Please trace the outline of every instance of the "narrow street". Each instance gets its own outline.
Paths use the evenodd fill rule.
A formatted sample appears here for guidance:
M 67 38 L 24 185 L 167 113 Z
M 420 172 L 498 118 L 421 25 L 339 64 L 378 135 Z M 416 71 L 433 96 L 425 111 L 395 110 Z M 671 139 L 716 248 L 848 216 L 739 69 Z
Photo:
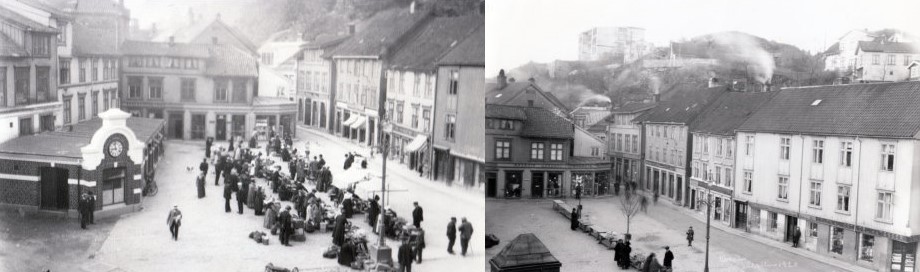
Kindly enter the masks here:
M 498 253 L 504 245 L 518 234 L 532 232 L 537 235 L 561 263 L 563 271 L 621 271 L 614 264 L 612 250 L 608 250 L 587 234 L 580 231 L 571 231 L 567 219 L 552 209 L 552 200 L 509 200 L 489 199 L 486 212 L 489 219 L 487 228 L 502 240 L 502 244 L 487 250 L 487 257 L 490 258 Z M 663 246 L 670 246 L 675 256 L 674 271 L 704 271 L 706 224 L 684 213 L 660 203 L 649 207 L 647 213 L 639 213 L 632 219 L 631 230 L 633 234 L 633 252 L 655 252 L 660 262 L 665 251 Z M 712 227 L 710 246 L 710 271 L 783 271 L 787 272 L 834 271 L 844 271 L 839 268 L 717 229 Z M 594 224 L 621 233 L 626 229 L 625 220 L 619 207 L 619 199 L 615 197 L 593 199 L 583 199 L 584 212 Z M 689 225 L 695 229 L 695 240 L 692 247 L 688 247 L 684 234 Z M 568 200 L 569 204 L 578 205 L 574 200 Z

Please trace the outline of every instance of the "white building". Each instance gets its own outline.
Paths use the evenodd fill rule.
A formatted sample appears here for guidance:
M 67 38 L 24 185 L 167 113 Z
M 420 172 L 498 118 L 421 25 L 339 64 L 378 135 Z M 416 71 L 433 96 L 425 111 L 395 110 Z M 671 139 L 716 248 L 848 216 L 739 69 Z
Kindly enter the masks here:
M 903 81 L 908 79 L 909 75 L 909 65 L 915 60 L 920 59 L 920 48 L 915 45 L 917 44 L 909 43 L 885 42 L 859 41 L 856 50 L 856 64 L 853 79 L 862 82 L 895 81 Z
M 738 129 L 735 180 L 736 201 L 748 207 L 737 214 L 745 218 L 746 228 L 752 232 L 778 240 L 789 241 L 795 228 L 801 228 L 803 248 L 879 271 L 913 271 L 920 231 L 915 229 L 920 223 L 920 135 L 920 116 L 915 107 L 920 101 L 920 82 L 887 83 L 843 85 L 782 89 L 772 100 L 757 111 Z
M 611 114 L 606 118 L 607 126 L 607 152 L 611 159 L 613 170 L 612 176 L 617 183 L 623 182 L 638 184 L 640 175 L 640 162 L 642 159 L 642 129 L 640 125 L 631 121 L 636 117 L 655 106 L 655 103 L 632 103 L 611 109 Z
M 825 71 L 838 71 L 841 76 L 848 76 L 856 71 L 858 58 L 857 53 L 857 48 L 860 42 L 876 42 L 899 43 L 914 43 L 919 42 L 915 38 L 896 30 L 889 29 L 874 31 L 869 31 L 865 29 L 850 30 L 842 36 L 824 52 Z
M 583 32 L 579 36 L 579 60 L 584 61 L 595 61 L 612 58 L 619 63 L 629 63 L 650 52 L 652 48 L 651 44 L 645 41 L 645 29 L 636 27 L 596 27 Z

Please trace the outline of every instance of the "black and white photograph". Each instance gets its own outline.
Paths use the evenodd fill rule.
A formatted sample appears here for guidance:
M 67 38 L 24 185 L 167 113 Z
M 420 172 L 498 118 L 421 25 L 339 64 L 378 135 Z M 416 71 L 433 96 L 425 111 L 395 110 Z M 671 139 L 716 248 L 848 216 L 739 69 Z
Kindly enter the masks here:
M 486 180 L 486 271 L 915 271 L 920 229 L 920 109 L 920 26 L 918 1 L 885 0 L 881 1 L 756 1 L 494 0 L 487 3 L 485 176 Z
M 479 0 L 1 0 L 0 5 L 0 271 L 138 271 L 477 271 L 485 261 L 485 158 L 482 140 L 485 130 L 485 4 Z

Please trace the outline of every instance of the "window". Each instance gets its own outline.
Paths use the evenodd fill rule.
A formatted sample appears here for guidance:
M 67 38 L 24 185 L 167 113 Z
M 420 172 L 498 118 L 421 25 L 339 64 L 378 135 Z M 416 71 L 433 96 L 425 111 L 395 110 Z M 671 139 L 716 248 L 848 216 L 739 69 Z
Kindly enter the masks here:
M 821 205 L 821 198 L 822 182 L 818 181 L 811 181 L 810 184 L 810 190 L 809 205 L 820 207 Z
M 721 179 L 722 167 L 720 166 L 715 166 L 715 173 L 714 178 L 715 180 L 715 184 L 720 185 L 721 185 Z
M 778 214 L 775 212 L 768 212 L 769 220 L 769 228 L 771 231 L 775 231 L 777 229 L 778 225 Z
M 232 91 L 232 98 L 231 98 L 233 102 L 247 102 L 247 80 L 243 79 L 233 80 Z
M 135 99 L 140 99 L 142 96 L 142 84 L 143 78 L 141 77 L 128 77 L 128 89 L 129 91 L 128 98 Z
M 94 91 L 91 98 L 92 100 L 91 105 L 92 103 L 92 116 L 94 117 L 98 115 L 99 103 L 99 91 Z
M 181 91 L 181 100 L 186 101 L 195 101 L 196 97 L 196 80 L 191 78 L 182 78 L 180 87 Z
M 109 104 L 110 98 L 110 94 L 109 90 L 103 90 L 103 98 L 104 96 L 103 103 L 103 109 L 104 111 L 109 109 L 110 105 Z
M 830 251 L 839 255 L 842 255 L 844 246 L 844 229 L 839 227 L 833 227 L 831 232 Z
M 495 156 L 497 160 L 507 160 L 511 159 L 511 142 L 510 140 L 498 139 L 496 142 L 495 152 Z
M 879 191 L 878 194 L 876 215 L 875 218 L 882 221 L 890 222 L 892 218 L 891 216 L 892 200 L 892 192 L 883 191 Z
M 425 107 L 422 112 L 422 124 L 424 131 L 429 131 L 430 127 L 430 121 L 431 109 L 426 107 Z
M 456 116 L 451 114 L 447 114 L 446 122 L 445 135 L 447 139 L 453 141 L 455 138 L 456 120 Z
M 0 67 L 0 108 L 6 107 L 7 105 L 7 68 L 5 67 Z
M 908 66 L 912 61 L 912 56 L 910 55 L 905 55 L 903 59 L 904 66 Z
M 402 124 L 403 122 L 404 103 L 404 102 L 399 101 L 401 102 L 397 102 L 397 106 L 396 111 L 397 109 L 396 115 L 397 123 Z
M 725 181 L 724 179 L 726 188 L 727 187 L 731 187 L 732 185 L 732 173 L 731 168 L 726 168 L 724 169 Z
M 893 171 L 894 165 L 895 153 L 894 144 L 882 144 L 881 164 L 882 170 L 887 171 Z
M 414 77 L 415 81 L 413 87 L 413 96 L 418 97 L 420 96 L 421 80 L 421 74 L 416 74 L 415 79 Z
M 624 135 L 625 141 L 625 145 L 623 150 L 620 150 L 620 152 L 629 152 L 629 150 L 631 147 L 631 136 L 629 135 Z
M 841 143 L 841 156 L 840 165 L 846 167 L 851 167 L 852 165 L 853 143 L 848 141 L 845 141 Z
M 888 65 L 896 65 L 896 55 L 890 54 L 888 56 Z
M 228 81 L 225 79 L 214 80 L 215 88 L 214 86 L 215 92 L 215 101 L 219 101 L 224 102 L 228 101 Z
M 419 124 L 419 105 L 413 105 L 412 108 L 412 117 L 411 124 L 412 128 L 418 128 Z
M 849 212 L 850 192 L 850 186 L 837 186 L 837 201 L 836 210 L 842 212 Z
M 702 149 L 702 151 L 701 149 L 703 155 L 707 155 L 709 152 L 709 139 L 706 137 L 701 137 Z
M 68 125 L 71 121 L 71 108 L 72 110 L 71 103 L 72 97 L 68 96 L 64 96 L 62 100 L 63 102 L 62 107 L 63 105 L 63 122 Z
M 822 164 L 823 162 L 824 141 L 822 140 L 814 140 L 813 143 L 813 153 L 812 155 L 813 163 Z
M 80 59 L 79 62 L 79 82 L 81 83 L 86 82 L 86 74 L 88 67 L 89 62 L 85 59 Z
M 453 95 L 457 95 L 459 86 L 458 87 L 459 81 L 459 72 L 457 71 L 451 71 L 451 75 L 449 83 L 449 94 Z
M 726 153 L 726 157 L 730 159 L 733 158 L 733 154 L 734 142 L 733 140 L 728 140 L 727 142 Z
M 62 84 L 69 84 L 70 82 L 70 65 L 71 59 L 67 58 L 61 58 L 59 62 L 59 83 Z
M 118 168 L 114 169 L 104 169 L 102 189 L 102 199 L 103 205 L 110 205 L 124 202 L 124 195 L 125 193 L 123 183 L 124 183 L 125 175 L 124 168 Z
M 57 21 L 58 28 L 59 32 L 57 36 L 57 42 L 59 47 L 65 47 L 66 45 L 67 31 L 66 33 L 67 28 L 66 25 L 67 23 L 63 21 Z
M 752 193 L 752 172 L 750 171 L 744 171 L 744 192 L 748 193 Z
M 746 136 L 745 139 L 745 155 L 748 156 L 752 156 L 753 150 L 754 140 L 754 136 Z
M 51 68 L 47 66 L 37 66 L 36 69 L 36 82 L 35 86 L 36 96 L 36 102 L 41 103 L 46 102 L 50 102 L 56 100 L 56 98 L 53 94 L 50 85 L 51 84 L 50 73 Z
M 632 135 L 633 140 L 632 143 L 633 143 L 632 150 L 633 153 L 637 153 L 639 152 L 638 143 L 639 143 L 638 139 L 638 135 Z
M 873 54 L 872 57 L 872 64 L 875 65 L 879 65 L 880 63 L 880 55 L 876 54 Z
M 557 161 L 561 161 L 563 157 L 563 144 L 551 144 L 550 147 L 550 160 Z
M 695 161 L 693 161 L 692 164 L 692 169 L 691 176 L 697 178 L 701 177 L 700 176 L 700 173 L 699 162 Z
M 92 82 L 99 81 L 98 59 L 90 59 L 91 63 L 91 70 L 90 72 L 92 76 Z
M 874 236 L 866 234 L 861 234 L 859 249 L 859 260 L 870 262 L 873 262 L 874 258 Z
M 808 231 L 807 235 L 810 237 L 817 237 L 818 235 L 818 223 L 814 222 L 808 222 L 807 227 L 808 225 Z
M 15 105 L 28 105 L 32 102 L 29 96 L 30 92 L 30 87 L 31 71 L 30 67 L 15 67 L 14 71 L 15 91 L 14 96 L 15 101 Z
M 159 77 L 155 78 L 148 78 L 149 96 L 152 99 L 162 99 L 163 82 L 163 78 Z
M 48 36 L 40 35 L 33 35 L 33 50 L 32 54 L 35 56 L 42 56 L 42 57 L 50 55 L 50 39 Z
M 86 116 L 85 107 L 86 102 L 85 99 L 86 94 L 79 94 L 78 97 L 78 121 L 82 121 L 85 120 Z
M 716 147 L 716 155 L 718 156 L 722 156 L 723 152 L 723 139 L 719 138 L 718 138 L 716 142 L 717 146 Z
M 530 158 L 533 160 L 543 160 L 544 158 L 544 143 L 531 143 L 531 154 Z
M 778 179 L 778 193 L 777 198 L 781 200 L 788 200 L 788 177 L 780 176 Z
M 781 140 L 780 147 L 780 159 L 785 160 L 789 160 L 790 154 L 790 150 L 791 140 L 792 139 L 783 137 L 783 138 L 779 139 Z

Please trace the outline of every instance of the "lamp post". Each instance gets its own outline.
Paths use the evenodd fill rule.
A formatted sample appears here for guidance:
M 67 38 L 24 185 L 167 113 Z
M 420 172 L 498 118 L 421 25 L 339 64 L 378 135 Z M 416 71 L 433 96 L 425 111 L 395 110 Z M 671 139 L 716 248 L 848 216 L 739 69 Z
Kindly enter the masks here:
M 384 220 L 386 211 L 382 209 L 378 218 L 376 227 L 379 233 L 377 244 L 372 246 L 371 254 L 373 254 L 372 259 L 379 263 L 392 263 L 392 250 L 386 245 L 385 240 L 386 234 Z M 381 132 L 381 136 L 380 145 L 382 149 L 382 164 L 381 187 L 381 202 L 380 207 L 384 208 L 387 200 L 386 195 L 386 167 L 388 151 L 389 147 L 388 142 L 383 136 L 385 131 L 391 130 L 392 125 L 388 122 L 381 120 L 378 124 L 378 131 Z
M 710 169 L 707 173 L 707 184 L 706 188 L 707 196 L 705 201 L 701 201 L 707 206 L 706 229 L 706 246 L 705 257 L 704 272 L 709 272 L 709 252 L 710 230 L 711 211 L 712 203 L 711 187 L 712 185 L 712 174 Z

